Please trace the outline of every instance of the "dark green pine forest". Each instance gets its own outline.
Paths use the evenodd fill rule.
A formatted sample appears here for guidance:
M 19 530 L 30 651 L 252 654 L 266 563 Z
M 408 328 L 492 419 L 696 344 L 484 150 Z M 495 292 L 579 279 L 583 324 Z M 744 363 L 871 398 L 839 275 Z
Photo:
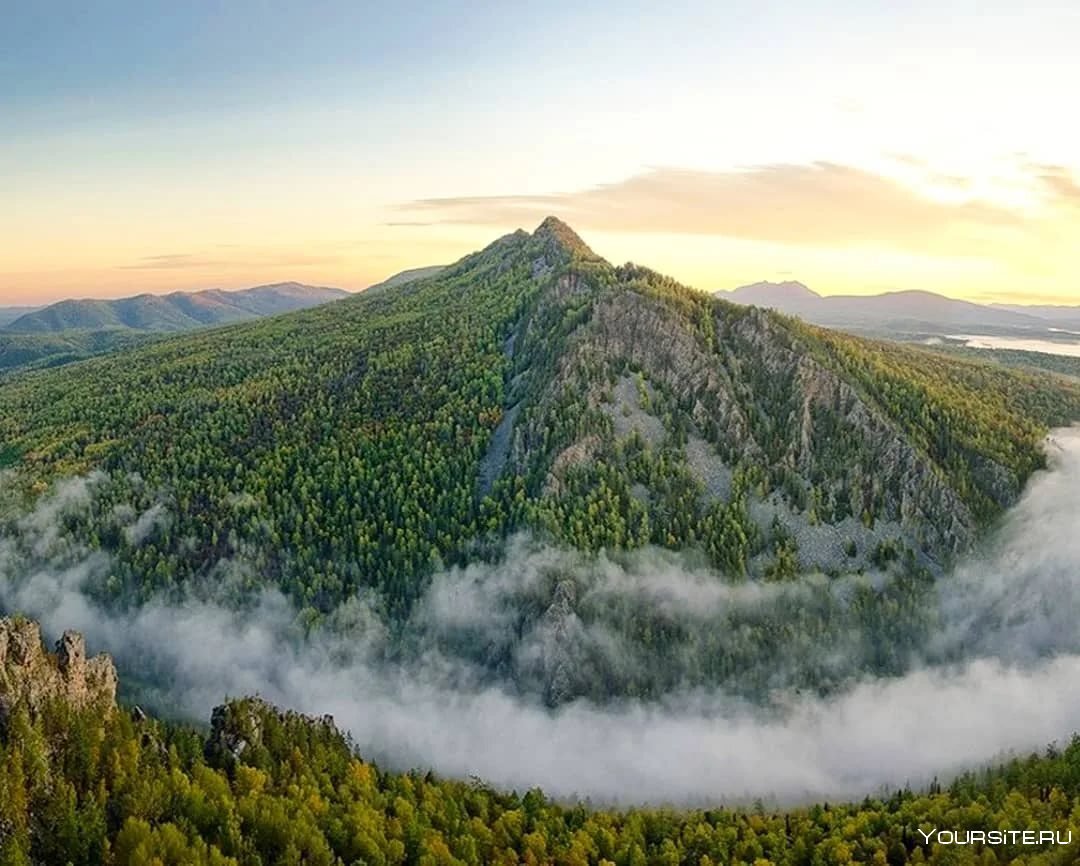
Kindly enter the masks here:
M 1080 420 L 1080 383 L 1051 371 L 1020 369 L 832 332 L 769 311 L 725 303 L 636 264 L 613 265 L 596 256 L 568 226 L 550 217 L 532 234 L 520 230 L 445 268 L 312 309 L 143 341 L 62 368 L 19 370 L 0 382 L 0 565 L 30 574 L 43 556 L 59 568 L 95 556 L 82 591 L 104 611 L 199 597 L 242 609 L 270 589 L 287 596 L 302 634 L 337 628 L 340 606 L 360 595 L 384 618 L 395 660 L 436 647 L 491 681 L 553 707 L 579 699 L 652 701 L 677 688 L 716 688 L 757 701 L 779 686 L 828 695 L 858 676 L 901 674 L 935 629 L 934 586 L 993 529 L 1046 459 L 1042 445 L 1049 429 Z M 1080 805 L 1080 745 L 1013 762 L 927 790 L 798 810 L 612 811 L 494 790 L 481 783 L 380 770 L 328 723 L 280 713 L 256 700 L 236 700 L 216 714 L 208 732 L 101 702 L 14 690 L 7 668 L 0 684 L 0 863 L 436 864 L 479 863 L 750 864 L 1066 863 L 1068 851 L 920 845 L 917 826 L 1068 828 Z M 596 600 L 594 568 L 644 569 L 637 556 L 680 556 L 721 585 L 766 584 L 801 590 L 771 607 L 739 610 L 692 625 L 655 606 Z M 469 564 L 510 573 L 518 550 L 554 550 L 543 579 L 498 597 L 516 616 L 505 644 L 430 625 L 424 601 L 438 575 Z M 540 671 L 515 667 L 514 636 L 570 616 L 615 634 L 633 664 L 616 665 L 595 647 L 562 646 L 571 662 Z M 94 492 L 88 505 L 61 509 L 65 482 L 88 478 Z M 5 647 L 4 661 L 25 665 L 25 641 Z M 27 513 L 51 515 L 45 532 Z

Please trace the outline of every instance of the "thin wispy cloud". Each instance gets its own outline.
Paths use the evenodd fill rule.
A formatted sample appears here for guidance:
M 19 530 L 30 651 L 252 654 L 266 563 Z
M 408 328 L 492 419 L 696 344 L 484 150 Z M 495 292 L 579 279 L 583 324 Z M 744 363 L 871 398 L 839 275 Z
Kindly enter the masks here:
M 332 255 L 299 254 L 283 255 L 261 255 L 248 253 L 236 258 L 228 258 L 209 256 L 193 253 L 171 253 L 145 256 L 132 263 L 115 266 L 117 270 L 153 270 L 262 268 L 267 266 L 300 267 L 330 264 L 339 261 L 340 257 Z
M 1080 207 L 1080 182 L 1066 167 L 1054 165 L 1037 166 L 1039 178 L 1053 197 L 1059 203 L 1075 207 Z
M 1005 208 L 978 200 L 951 202 L 931 199 L 890 178 L 854 167 L 824 161 L 806 164 L 772 164 L 731 171 L 708 171 L 658 167 L 616 183 L 552 195 L 516 195 L 420 199 L 400 206 L 399 211 L 448 223 L 491 224 L 527 224 L 546 212 L 556 211 L 572 222 L 598 230 L 710 235 L 793 244 L 832 245 L 879 243 L 901 248 L 922 250 L 943 248 L 948 237 L 950 252 L 974 252 L 988 231 L 1021 228 L 1019 216 Z

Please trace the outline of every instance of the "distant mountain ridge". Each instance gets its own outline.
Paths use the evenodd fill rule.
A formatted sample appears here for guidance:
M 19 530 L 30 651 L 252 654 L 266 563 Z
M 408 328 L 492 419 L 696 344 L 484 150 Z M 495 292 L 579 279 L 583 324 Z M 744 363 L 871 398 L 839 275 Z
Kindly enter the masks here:
M 215 325 L 248 320 L 312 307 L 348 296 L 348 292 L 342 289 L 285 282 L 232 291 L 214 289 L 192 292 L 175 292 L 164 295 L 143 294 L 125 298 L 106 300 L 83 299 L 63 301 L 23 314 L 3 327 L 4 331 L 27 334 L 43 334 L 74 330 L 93 331 L 124 329 L 162 333 L 177 332 Z
M 1080 307 L 1024 305 L 987 305 L 951 298 L 928 291 L 898 291 L 866 296 L 845 295 L 823 296 L 799 282 L 772 282 L 764 281 L 714 293 L 717 297 L 738 303 L 774 309 L 823 326 L 843 328 L 876 328 L 905 326 L 916 329 L 947 327 L 957 329 L 984 327 L 1043 331 L 1053 328 L 1080 327 Z
M 40 306 L 12 306 L 10 307 L 0 307 L 0 329 L 22 316 L 40 309 Z

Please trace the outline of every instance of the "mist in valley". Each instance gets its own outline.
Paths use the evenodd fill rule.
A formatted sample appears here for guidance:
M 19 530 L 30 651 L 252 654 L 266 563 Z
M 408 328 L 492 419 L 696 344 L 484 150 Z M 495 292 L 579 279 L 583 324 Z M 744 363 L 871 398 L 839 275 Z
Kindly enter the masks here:
M 94 600 L 111 571 L 108 554 L 91 551 L 72 529 L 72 518 L 95 508 L 108 479 L 92 476 L 65 482 L 24 516 L 7 518 L 0 544 L 0 600 L 5 610 L 35 617 L 53 638 L 69 627 L 84 632 L 91 652 L 110 652 L 141 702 L 201 723 L 224 697 L 257 694 L 276 704 L 319 715 L 329 712 L 353 737 L 362 755 L 394 768 L 425 768 L 519 790 L 539 786 L 552 795 L 621 803 L 792 802 L 855 797 L 930 779 L 1069 737 L 1080 725 L 1080 629 L 1075 616 L 1080 595 L 1080 430 L 1064 430 L 1049 445 L 1052 469 L 1038 475 L 983 549 L 938 582 L 905 584 L 897 575 L 807 576 L 793 583 L 724 583 L 689 556 L 651 549 L 620 556 L 584 557 L 523 536 L 510 540 L 500 561 L 450 569 L 435 576 L 404 627 L 387 621 L 377 597 L 353 597 L 308 636 L 293 605 L 276 591 L 264 591 L 240 607 L 225 600 L 251 576 L 242 551 L 220 563 L 208 583 L 179 602 L 155 600 L 123 611 Z M 147 507 L 113 507 L 112 516 L 130 544 L 139 544 L 170 519 L 164 500 Z

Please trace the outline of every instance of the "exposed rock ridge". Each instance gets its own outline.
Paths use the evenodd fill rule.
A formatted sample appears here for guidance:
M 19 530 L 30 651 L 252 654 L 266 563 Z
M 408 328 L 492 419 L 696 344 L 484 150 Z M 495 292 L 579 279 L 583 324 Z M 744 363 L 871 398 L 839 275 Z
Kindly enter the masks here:
M 551 311 L 587 305 L 587 314 L 571 334 L 542 393 L 533 395 L 532 406 L 517 424 L 511 449 L 513 466 L 522 471 L 535 445 L 543 442 L 550 410 L 581 376 L 592 377 L 588 401 L 595 409 L 602 403 L 603 377 L 595 378 L 595 371 L 629 365 L 672 394 L 697 429 L 706 432 L 726 467 L 742 462 L 786 467 L 805 480 L 822 477 L 821 452 L 829 448 L 828 433 L 817 430 L 815 418 L 826 415 L 850 437 L 861 442 L 865 458 L 859 463 L 825 472 L 830 489 L 850 503 L 850 512 L 857 518 L 866 510 L 900 526 L 911 545 L 941 563 L 971 545 L 977 534 L 977 520 L 931 459 L 910 442 L 898 425 L 838 373 L 812 355 L 778 317 L 761 310 L 715 309 L 716 338 L 712 345 L 690 327 L 681 312 L 663 299 L 623 285 L 601 288 L 573 270 L 554 281 L 539 300 L 537 311 L 524 329 L 525 344 L 543 336 L 542 326 L 556 316 Z M 756 390 L 763 379 L 790 401 L 789 417 L 773 416 L 782 428 L 785 452 L 768 452 L 756 436 L 753 419 L 762 415 L 763 394 Z M 590 460 L 602 442 L 593 433 L 565 446 L 554 458 L 545 491 L 557 493 L 559 476 L 568 466 Z
M 20 617 L 0 618 L 0 720 L 6 719 L 12 710 L 21 702 L 33 713 L 47 701 L 62 699 L 79 708 L 95 705 L 109 711 L 115 708 L 117 673 L 111 657 L 103 654 L 87 659 L 84 637 L 76 631 L 65 631 L 56 646 L 55 654 L 47 652 L 43 645 L 39 624 Z
M 793 428 L 788 460 L 806 476 L 815 469 L 814 408 L 827 410 L 841 419 L 845 427 L 859 434 L 872 458 L 867 466 L 851 467 L 854 487 L 870 488 L 883 499 L 883 518 L 898 521 L 918 546 L 938 553 L 954 554 L 966 548 L 977 536 L 977 522 L 957 492 L 944 481 L 933 462 L 910 443 L 896 424 L 844 379 L 810 355 L 784 343 L 777 320 L 760 310 L 737 319 L 730 331 L 743 346 L 751 346 L 771 376 L 791 376 L 801 407 L 789 421 Z

